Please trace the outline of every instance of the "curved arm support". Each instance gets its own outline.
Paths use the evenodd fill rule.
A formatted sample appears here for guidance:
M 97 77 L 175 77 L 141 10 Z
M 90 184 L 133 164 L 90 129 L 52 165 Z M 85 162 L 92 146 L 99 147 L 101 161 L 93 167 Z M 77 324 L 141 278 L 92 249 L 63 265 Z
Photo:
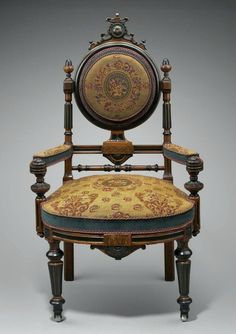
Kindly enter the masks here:
M 165 157 L 178 163 L 186 165 L 187 163 L 188 158 L 192 156 L 199 156 L 199 155 L 196 151 L 188 149 L 178 145 L 171 143 L 167 143 L 163 145 L 163 151 L 164 157 Z
M 61 145 L 42 151 L 38 152 L 33 156 L 34 160 L 35 158 L 39 158 L 45 162 L 47 167 L 48 166 L 53 165 L 61 161 L 62 161 L 66 160 L 72 156 L 73 148 L 72 150 L 72 145 L 63 144 L 65 145 Z
M 35 201 L 35 205 L 36 211 L 35 210 L 36 218 L 36 230 L 37 234 L 41 237 L 44 237 L 43 224 L 41 217 L 41 203 L 45 201 L 46 200 L 45 193 L 50 189 L 50 185 L 45 182 L 44 181 L 44 177 L 46 173 L 47 169 L 47 165 L 45 161 L 43 159 L 39 158 L 34 158 L 30 165 L 30 172 L 35 175 L 36 179 L 36 182 L 31 186 L 31 190 L 35 193 L 37 194 Z
M 195 213 L 193 221 L 193 229 L 192 233 L 194 237 L 195 236 L 200 232 L 200 197 L 197 193 L 205 186 L 199 181 L 198 180 L 198 176 L 199 172 L 203 170 L 203 160 L 198 156 L 191 156 L 187 159 L 186 164 L 186 168 L 190 176 L 190 180 L 184 185 L 186 189 L 190 192 L 189 198 L 194 202 L 195 206 Z

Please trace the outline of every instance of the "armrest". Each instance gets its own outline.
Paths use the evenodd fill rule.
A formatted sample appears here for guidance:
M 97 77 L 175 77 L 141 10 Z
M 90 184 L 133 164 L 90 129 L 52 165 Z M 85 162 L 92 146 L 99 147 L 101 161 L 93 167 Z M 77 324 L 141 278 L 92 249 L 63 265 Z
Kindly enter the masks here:
M 163 151 L 164 157 L 165 157 L 178 163 L 186 165 L 188 158 L 192 156 L 199 156 L 199 155 L 196 151 L 188 149 L 185 148 L 171 143 L 167 143 L 163 145 Z
M 72 155 L 72 147 L 71 145 L 67 145 L 63 144 L 65 145 L 61 145 L 42 151 L 38 152 L 33 156 L 34 160 L 35 158 L 39 158 L 43 160 L 46 164 L 48 166 L 55 164 L 61 161 L 63 161 L 71 157 Z
M 37 195 L 35 200 L 36 212 L 36 228 L 37 234 L 41 237 L 45 236 L 44 235 L 43 222 L 41 216 L 41 203 L 46 200 L 45 193 L 50 189 L 50 185 L 45 182 L 44 179 L 48 166 L 52 165 L 65 160 L 71 157 L 73 151 L 71 145 L 61 145 L 56 147 L 36 153 L 33 157 L 33 160 L 30 165 L 30 172 L 36 176 L 36 182 L 31 186 L 31 190 Z
M 198 175 L 203 169 L 203 160 L 199 156 L 199 155 L 196 151 L 187 149 L 177 145 L 171 143 L 167 143 L 163 145 L 163 151 L 164 157 L 184 165 L 186 165 L 187 172 L 189 173 L 190 180 L 184 184 L 185 188 L 190 192 L 189 199 L 193 201 L 195 208 L 195 212 L 193 221 L 192 226 L 192 233 L 195 237 L 200 231 L 200 198 L 198 192 L 203 188 L 203 184 L 198 180 Z

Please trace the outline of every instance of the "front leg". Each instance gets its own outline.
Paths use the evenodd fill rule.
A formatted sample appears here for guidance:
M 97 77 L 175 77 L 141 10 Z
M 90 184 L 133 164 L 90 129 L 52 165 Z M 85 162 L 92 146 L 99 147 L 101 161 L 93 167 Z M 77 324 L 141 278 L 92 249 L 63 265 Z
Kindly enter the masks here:
M 63 263 L 61 259 L 63 255 L 63 251 L 59 248 L 59 245 L 60 241 L 54 240 L 48 240 L 50 248 L 46 255 L 48 255 L 47 256 L 49 260 L 48 265 L 50 277 L 52 293 L 53 295 L 52 299 L 50 300 L 50 304 L 53 305 L 53 310 L 54 314 L 53 319 L 54 321 L 59 322 L 63 321 L 64 319 L 62 315 L 62 306 L 65 302 L 64 298 L 61 296 L 62 292 L 62 277 Z
M 191 262 L 189 258 L 191 257 L 192 253 L 188 246 L 188 240 L 182 240 L 178 241 L 178 246 L 176 250 L 175 251 L 175 255 L 177 258 L 176 264 L 178 277 L 179 288 L 180 296 L 177 300 L 177 301 L 180 305 L 180 316 L 182 321 L 187 321 L 188 319 L 188 314 L 190 309 L 189 305 L 193 302 L 192 301 L 191 297 L 189 297 L 190 272 Z

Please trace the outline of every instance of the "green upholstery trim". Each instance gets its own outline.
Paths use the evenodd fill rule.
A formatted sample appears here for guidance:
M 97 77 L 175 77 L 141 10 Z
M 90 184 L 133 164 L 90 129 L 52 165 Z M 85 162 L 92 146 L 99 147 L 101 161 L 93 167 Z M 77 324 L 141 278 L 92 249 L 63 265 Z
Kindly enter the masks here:
M 43 158 L 40 159 L 42 159 L 46 162 L 47 166 L 51 165 L 58 162 L 63 161 L 71 157 L 72 155 L 72 151 L 71 149 L 69 150 L 64 152 L 51 156 Z
M 34 155 L 34 158 L 39 158 L 43 160 L 47 165 L 48 166 L 52 165 L 58 162 L 63 161 L 71 157 L 72 155 L 72 148 L 70 147 L 67 148 L 69 149 L 64 151 L 53 155 L 46 156 L 42 156 Z
M 197 153 L 185 154 L 178 152 L 175 151 L 168 148 L 163 145 L 163 153 L 164 157 L 165 157 L 178 163 L 186 165 L 187 159 L 192 156 L 199 156 L 199 154 Z
M 173 216 L 157 218 L 147 219 L 108 220 L 96 219 L 80 218 L 64 217 L 50 214 L 41 209 L 42 219 L 45 224 L 52 227 L 68 230 L 80 232 L 122 232 L 153 232 L 168 228 L 177 227 L 193 220 L 194 214 L 194 207 L 185 213 Z

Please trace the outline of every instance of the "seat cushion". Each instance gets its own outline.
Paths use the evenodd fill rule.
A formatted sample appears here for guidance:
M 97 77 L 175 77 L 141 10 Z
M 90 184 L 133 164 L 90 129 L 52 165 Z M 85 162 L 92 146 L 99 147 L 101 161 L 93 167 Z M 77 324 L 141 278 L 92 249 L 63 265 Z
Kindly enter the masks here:
M 91 232 L 139 232 L 156 231 L 185 224 L 193 219 L 194 210 L 194 206 L 186 194 L 168 182 L 154 177 L 150 177 L 139 175 L 126 175 L 108 174 L 106 175 L 95 175 L 81 178 L 77 180 L 72 180 L 67 182 L 49 197 L 42 205 L 42 218 L 45 224 L 51 226 L 71 230 Z

